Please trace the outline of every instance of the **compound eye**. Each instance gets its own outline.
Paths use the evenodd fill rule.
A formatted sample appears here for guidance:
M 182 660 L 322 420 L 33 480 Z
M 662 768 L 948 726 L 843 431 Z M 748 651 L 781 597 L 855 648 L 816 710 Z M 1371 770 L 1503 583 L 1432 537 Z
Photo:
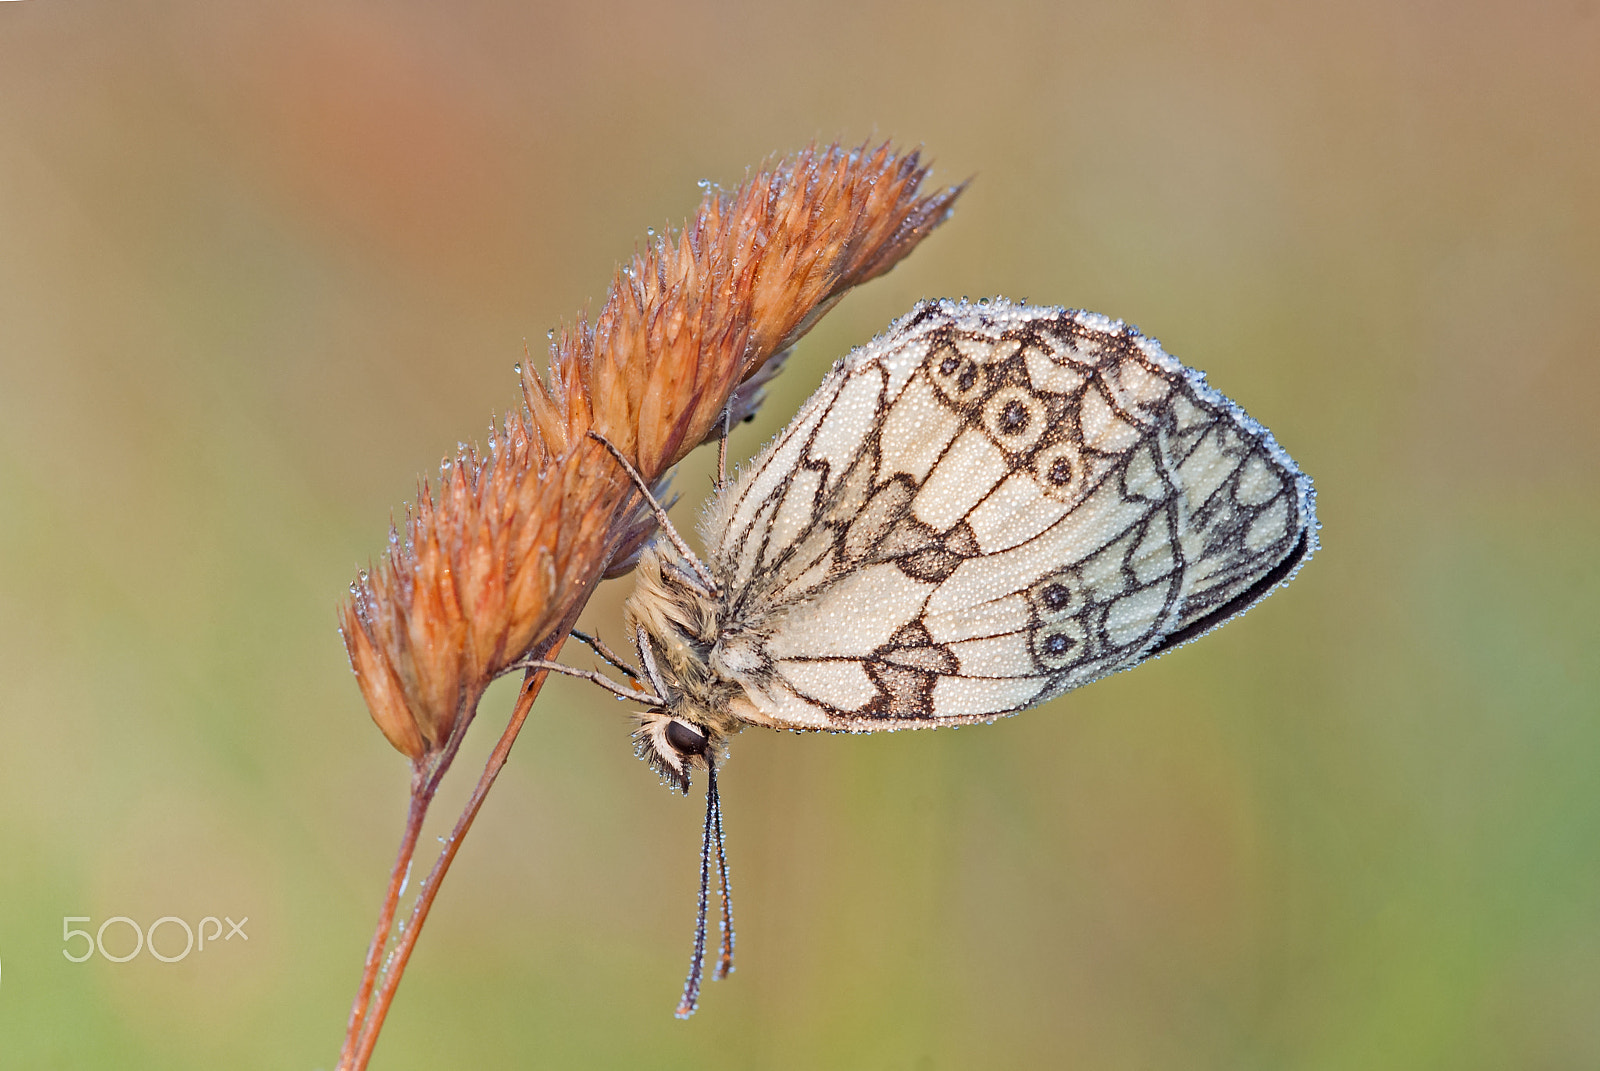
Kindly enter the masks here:
M 681 721 L 673 720 L 666 725 L 664 732 L 667 743 L 681 754 L 696 756 L 706 753 L 708 745 L 708 738 L 703 732 Z

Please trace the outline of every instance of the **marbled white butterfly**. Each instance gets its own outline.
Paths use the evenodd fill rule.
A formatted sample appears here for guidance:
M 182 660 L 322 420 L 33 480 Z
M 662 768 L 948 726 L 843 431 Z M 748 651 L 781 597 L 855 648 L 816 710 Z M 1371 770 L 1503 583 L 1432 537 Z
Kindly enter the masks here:
M 1194 639 L 1253 605 L 1291 577 L 1318 546 L 1312 484 L 1262 425 L 1135 329 L 1093 313 L 995 302 L 975 303 L 924 301 L 877 339 L 840 360 L 788 427 L 709 501 L 700 528 L 709 559 L 701 563 L 671 528 L 642 555 L 624 621 L 642 667 L 636 672 L 596 647 L 653 695 L 578 672 L 648 706 L 636 734 L 641 756 L 686 792 L 693 767 L 709 776 L 696 949 L 679 1015 L 692 1014 L 698 997 L 712 844 L 723 885 L 723 941 L 717 976 L 731 970 L 732 934 L 715 774 L 729 736 L 750 724 L 782 729 L 868 732 L 984 722 L 1013 714 Z

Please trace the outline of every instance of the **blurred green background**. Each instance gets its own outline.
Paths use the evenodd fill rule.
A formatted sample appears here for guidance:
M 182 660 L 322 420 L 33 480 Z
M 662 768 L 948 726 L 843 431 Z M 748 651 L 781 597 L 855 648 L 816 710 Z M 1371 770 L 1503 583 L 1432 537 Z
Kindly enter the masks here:
M 8 1068 L 313 1068 L 331 1066 L 403 815 L 408 768 L 369 722 L 334 629 L 334 607 L 419 478 L 518 399 L 511 365 L 604 290 L 613 266 L 645 235 L 692 212 L 701 178 L 732 186 L 759 160 L 821 138 L 925 145 L 940 183 L 977 177 L 952 219 L 897 271 L 850 297 L 812 333 L 734 452 L 744 457 L 783 422 L 832 360 L 926 296 L 997 295 L 1092 308 L 1136 323 L 1263 420 L 1317 481 L 1325 550 L 1290 588 L 1204 642 L 997 726 L 877 739 L 745 733 L 723 779 L 741 963 L 687 1024 L 670 1018 L 690 947 L 701 804 L 668 794 L 632 755 L 622 710 L 577 682 L 551 684 L 445 886 L 379 1045 L 375 1067 L 973 1068 L 1593 1068 L 1600 1065 L 1600 539 L 1600 7 L 1592 0 L 1534 4 L 995 3 L 652 4 L 98 3 L 0 3 L 0 1060 Z M 175 963 L 63 959 L 62 918 L 248 916 L 247 934 Z M 511 704 L 504 685 L 491 692 L 438 815 L 453 814 Z M 624 581 L 597 595 L 587 620 L 614 638 Z M 678 480 L 686 521 L 709 480 L 701 457 Z

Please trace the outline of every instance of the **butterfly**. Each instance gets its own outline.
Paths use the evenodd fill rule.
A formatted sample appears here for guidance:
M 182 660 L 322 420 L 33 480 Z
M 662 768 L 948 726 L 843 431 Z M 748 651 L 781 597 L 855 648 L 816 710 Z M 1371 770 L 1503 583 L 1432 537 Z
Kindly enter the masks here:
M 708 890 L 713 844 L 722 891 L 722 941 L 716 978 L 732 970 L 733 934 L 716 772 L 730 737 L 747 726 L 861 733 L 987 722 L 1016 713 L 1189 642 L 1246 610 L 1293 576 L 1318 546 L 1313 486 L 1267 429 L 1132 327 L 1095 313 L 996 301 L 924 301 L 875 340 L 840 359 L 790 424 L 732 479 L 720 481 L 699 527 L 707 557 L 701 562 L 657 508 L 664 532 L 642 554 L 623 621 L 640 663 L 636 671 L 588 635 L 581 637 L 635 682 L 632 688 L 554 663 L 535 664 L 589 678 L 645 705 L 635 736 L 640 755 L 685 793 L 696 768 L 709 775 L 695 951 L 678 1016 L 693 1014 L 704 964 Z

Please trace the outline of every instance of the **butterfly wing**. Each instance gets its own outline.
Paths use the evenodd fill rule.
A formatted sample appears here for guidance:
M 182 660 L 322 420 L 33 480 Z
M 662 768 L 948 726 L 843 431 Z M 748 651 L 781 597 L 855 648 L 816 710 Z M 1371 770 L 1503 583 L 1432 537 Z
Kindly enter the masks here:
M 841 360 L 793 422 L 709 507 L 703 528 L 723 600 L 715 659 L 741 681 L 761 721 L 784 727 L 866 731 L 980 721 L 1019 711 L 1197 636 L 1247 608 L 1289 577 L 1315 547 L 1311 484 L 1263 428 L 1148 338 L 1095 314 L 1011 304 L 924 303 L 878 339 Z

